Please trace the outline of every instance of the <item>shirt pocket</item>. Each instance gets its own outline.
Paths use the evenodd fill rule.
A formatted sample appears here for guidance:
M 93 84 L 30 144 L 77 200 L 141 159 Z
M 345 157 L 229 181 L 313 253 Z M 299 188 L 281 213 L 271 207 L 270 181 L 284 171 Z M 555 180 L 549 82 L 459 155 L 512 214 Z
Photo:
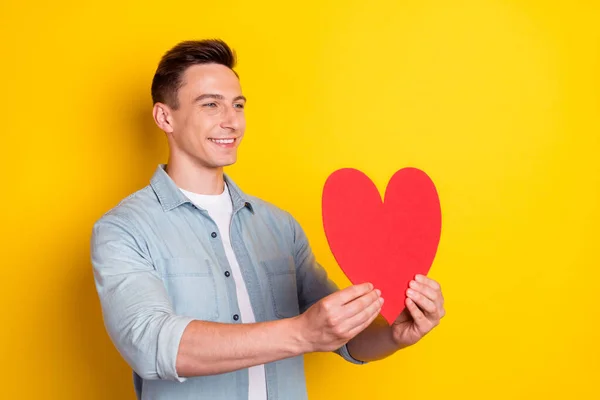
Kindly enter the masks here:
M 295 266 L 292 257 L 279 257 L 262 261 L 260 263 L 266 274 L 269 287 L 269 295 L 275 316 L 279 318 L 289 318 L 299 315 L 299 306 Z
M 212 268 L 209 260 L 204 260 L 190 257 L 181 258 L 177 258 L 161 259 L 158 268 L 176 314 L 206 321 L 215 321 L 219 318 L 218 308 L 216 284 Z

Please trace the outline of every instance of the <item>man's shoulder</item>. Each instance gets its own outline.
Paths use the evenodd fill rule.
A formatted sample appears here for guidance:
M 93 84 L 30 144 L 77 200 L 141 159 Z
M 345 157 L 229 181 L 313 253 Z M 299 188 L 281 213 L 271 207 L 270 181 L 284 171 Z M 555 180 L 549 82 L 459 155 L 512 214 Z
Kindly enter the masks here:
M 106 223 L 132 224 L 136 219 L 150 217 L 157 212 L 161 210 L 161 207 L 155 192 L 150 185 L 148 185 L 130 194 L 121 200 L 97 219 L 94 225 L 95 227 Z

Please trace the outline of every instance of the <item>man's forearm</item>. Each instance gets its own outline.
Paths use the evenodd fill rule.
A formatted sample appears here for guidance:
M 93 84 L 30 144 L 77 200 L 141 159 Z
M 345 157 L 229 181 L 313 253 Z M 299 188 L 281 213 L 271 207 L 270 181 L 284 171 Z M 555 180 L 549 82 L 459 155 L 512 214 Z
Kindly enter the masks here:
M 298 333 L 296 318 L 273 321 L 247 324 L 229 324 L 199 321 L 192 321 L 185 330 L 180 343 L 176 365 L 178 376 L 186 377 L 219 374 L 229 372 L 299 355 L 308 351 L 307 344 L 303 342 Z
M 367 362 L 379 360 L 387 357 L 393 354 L 400 349 L 399 345 L 394 342 L 392 335 L 392 330 L 383 317 L 380 314 L 368 327 L 347 343 L 347 348 L 352 357 L 358 360 Z

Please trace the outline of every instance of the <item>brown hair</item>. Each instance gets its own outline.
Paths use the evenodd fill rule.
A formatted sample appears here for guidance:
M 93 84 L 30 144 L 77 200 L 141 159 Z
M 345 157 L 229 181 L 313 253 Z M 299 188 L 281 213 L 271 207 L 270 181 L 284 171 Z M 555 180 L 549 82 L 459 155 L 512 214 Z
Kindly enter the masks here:
M 215 63 L 223 65 L 233 70 L 236 63 L 236 57 L 235 53 L 226 43 L 221 40 L 215 39 L 208 39 L 197 41 L 187 41 L 181 42 L 164 54 L 160 61 L 152 81 L 151 92 L 153 103 L 160 102 L 164 103 L 175 109 L 179 107 L 177 93 L 179 89 L 183 84 L 182 79 L 184 73 L 187 68 L 194 65 Z

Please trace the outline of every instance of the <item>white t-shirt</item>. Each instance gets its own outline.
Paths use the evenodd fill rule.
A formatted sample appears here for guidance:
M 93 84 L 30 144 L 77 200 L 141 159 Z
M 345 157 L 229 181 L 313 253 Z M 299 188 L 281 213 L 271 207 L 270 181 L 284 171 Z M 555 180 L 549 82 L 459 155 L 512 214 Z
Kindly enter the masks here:
M 246 323 L 251 323 L 255 322 L 255 317 L 253 312 L 245 283 L 242 276 L 240 268 L 231 245 L 229 228 L 232 215 L 233 208 L 227 184 L 225 184 L 223 193 L 219 195 L 201 195 L 180 189 L 195 205 L 206 210 L 217 225 L 227 258 L 231 269 L 231 273 L 235 283 L 239 307 L 242 321 Z M 264 365 L 249 367 L 249 400 L 267 400 L 265 373 Z

